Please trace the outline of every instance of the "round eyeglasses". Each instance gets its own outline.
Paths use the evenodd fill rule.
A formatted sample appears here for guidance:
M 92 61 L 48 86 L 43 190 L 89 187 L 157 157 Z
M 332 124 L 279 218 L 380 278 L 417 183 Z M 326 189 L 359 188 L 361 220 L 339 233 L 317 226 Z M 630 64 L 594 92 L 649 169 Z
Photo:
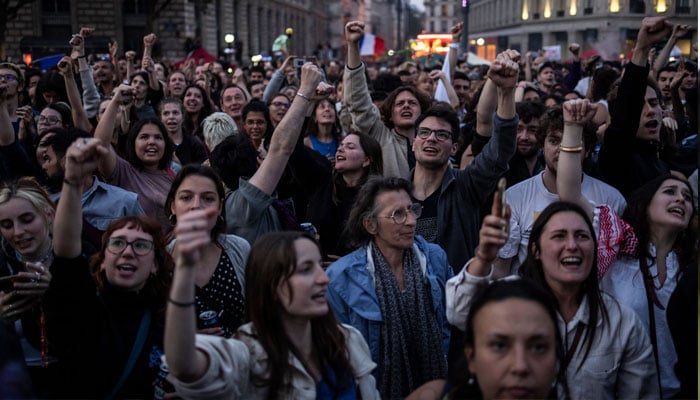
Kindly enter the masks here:
M 423 206 L 418 203 L 414 203 L 410 206 L 405 208 L 400 208 L 396 209 L 388 216 L 377 216 L 383 218 L 388 218 L 392 219 L 395 224 L 404 224 L 408 217 L 409 213 L 413 215 L 416 219 L 419 218 L 422 213 Z
M 154 245 L 152 241 L 144 239 L 137 239 L 131 242 L 130 242 L 123 238 L 116 237 L 114 238 L 108 238 L 106 249 L 111 253 L 116 254 L 121 254 L 125 250 L 127 246 L 131 246 L 133 252 L 138 255 L 143 256 L 149 254 L 153 249 Z

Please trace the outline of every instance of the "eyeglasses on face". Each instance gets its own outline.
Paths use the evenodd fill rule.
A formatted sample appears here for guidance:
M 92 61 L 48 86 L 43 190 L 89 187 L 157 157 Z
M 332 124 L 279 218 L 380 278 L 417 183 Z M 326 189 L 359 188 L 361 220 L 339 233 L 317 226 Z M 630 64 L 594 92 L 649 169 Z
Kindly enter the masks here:
M 49 116 L 39 115 L 37 118 L 37 122 L 40 123 L 54 124 L 62 122 L 62 121 L 59 117 L 55 116 Z
M 277 102 L 272 102 L 271 105 L 277 107 L 282 107 L 286 109 L 287 109 L 291 106 L 289 105 L 291 104 L 283 102 L 279 102 L 275 101 Z
M 17 76 L 13 74 L 0 74 L 0 78 L 9 82 L 10 81 L 15 81 L 17 80 Z
M 137 239 L 131 242 L 130 242 L 123 238 L 117 237 L 108 239 L 106 248 L 110 253 L 117 254 L 121 254 L 125 250 L 127 246 L 131 246 L 134 253 L 141 256 L 144 256 L 150 253 L 153 249 L 154 245 L 152 241 L 145 239 Z
M 377 216 L 383 218 L 388 218 L 392 219 L 395 224 L 401 224 L 405 223 L 410 212 L 415 218 L 419 218 L 422 213 L 423 206 L 418 203 L 414 203 L 410 206 L 405 208 L 400 208 L 396 209 L 388 216 Z
M 440 141 L 445 141 L 452 138 L 452 132 L 445 130 L 433 130 L 429 128 L 419 128 L 417 134 L 420 139 L 427 139 L 434 133 L 437 140 Z

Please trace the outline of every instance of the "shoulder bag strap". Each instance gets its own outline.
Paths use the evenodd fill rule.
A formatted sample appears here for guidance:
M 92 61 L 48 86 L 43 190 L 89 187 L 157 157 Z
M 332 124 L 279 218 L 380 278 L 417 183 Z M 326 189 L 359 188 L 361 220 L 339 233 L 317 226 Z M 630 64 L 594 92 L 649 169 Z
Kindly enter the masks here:
M 108 400 L 114 399 L 119 390 L 121 389 L 130 375 L 146 340 L 150 326 L 151 316 L 151 310 L 146 309 L 142 318 L 141 321 L 137 336 L 126 364 L 118 381 L 110 392 L 105 398 Z

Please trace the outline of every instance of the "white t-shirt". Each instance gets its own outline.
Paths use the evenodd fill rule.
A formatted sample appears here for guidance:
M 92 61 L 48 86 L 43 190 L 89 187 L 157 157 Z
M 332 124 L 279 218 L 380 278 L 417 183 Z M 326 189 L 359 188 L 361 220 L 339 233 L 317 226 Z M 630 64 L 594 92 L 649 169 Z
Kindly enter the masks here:
M 506 244 L 499 250 L 499 257 L 505 259 L 517 256 L 511 264 L 511 273 L 516 273 L 518 268 L 525 260 L 527 253 L 527 246 L 534 221 L 547 206 L 556 201 L 560 200 L 558 195 L 548 191 L 543 183 L 543 172 L 509 188 L 506 192 L 506 201 L 511 208 L 510 234 Z M 626 201 L 619 191 L 613 187 L 601 181 L 587 175 L 583 174 L 582 186 L 581 190 L 584 196 L 595 205 L 606 204 L 621 216 L 626 206 Z

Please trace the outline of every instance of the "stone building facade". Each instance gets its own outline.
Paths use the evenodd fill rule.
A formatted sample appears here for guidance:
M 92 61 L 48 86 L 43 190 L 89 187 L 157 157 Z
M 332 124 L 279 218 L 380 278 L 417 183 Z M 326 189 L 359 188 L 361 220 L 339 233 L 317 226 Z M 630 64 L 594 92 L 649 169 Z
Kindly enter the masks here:
M 500 0 L 469 0 L 469 37 L 476 53 L 488 59 L 493 59 L 497 53 L 507 48 L 513 48 L 521 51 L 538 50 L 545 46 L 561 46 L 563 58 L 569 58 L 566 52 L 569 42 L 581 43 L 584 52 L 593 49 L 602 54 L 608 59 L 614 59 L 627 54 L 632 49 L 642 17 L 659 15 L 668 16 L 672 21 L 697 27 L 698 4 L 696 0 Z M 461 19 L 461 1 L 447 0 L 425 0 L 426 17 L 425 30 L 436 33 L 446 33 L 451 25 Z M 697 42 L 697 28 L 691 36 L 679 42 L 679 48 L 688 55 L 691 41 Z M 484 39 L 479 41 L 480 45 L 475 44 L 476 39 Z
M 236 42 L 231 46 L 237 49 L 239 59 L 244 65 L 248 64 L 251 56 L 269 51 L 274 39 L 288 27 L 294 28 L 292 43 L 294 52 L 300 55 L 311 55 L 320 42 L 327 41 L 338 43 L 342 30 L 338 28 L 340 21 L 330 19 L 329 12 L 335 1 L 324 0 L 170 0 L 157 19 L 152 22 L 154 32 L 159 36 L 158 51 L 160 56 L 174 61 L 184 57 L 188 49 L 199 43 L 212 55 L 220 54 L 227 45 L 224 40 L 226 34 L 233 34 Z M 35 59 L 41 56 L 67 51 L 71 34 L 79 31 L 81 26 L 96 27 L 95 37 L 89 40 L 88 47 L 98 53 L 107 53 L 107 41 L 116 39 L 120 45 L 120 51 L 141 49 L 143 36 L 147 33 L 147 0 L 39 0 L 22 9 L 16 19 L 8 24 L 6 50 L 7 57 L 19 61 L 23 54 L 31 53 Z

